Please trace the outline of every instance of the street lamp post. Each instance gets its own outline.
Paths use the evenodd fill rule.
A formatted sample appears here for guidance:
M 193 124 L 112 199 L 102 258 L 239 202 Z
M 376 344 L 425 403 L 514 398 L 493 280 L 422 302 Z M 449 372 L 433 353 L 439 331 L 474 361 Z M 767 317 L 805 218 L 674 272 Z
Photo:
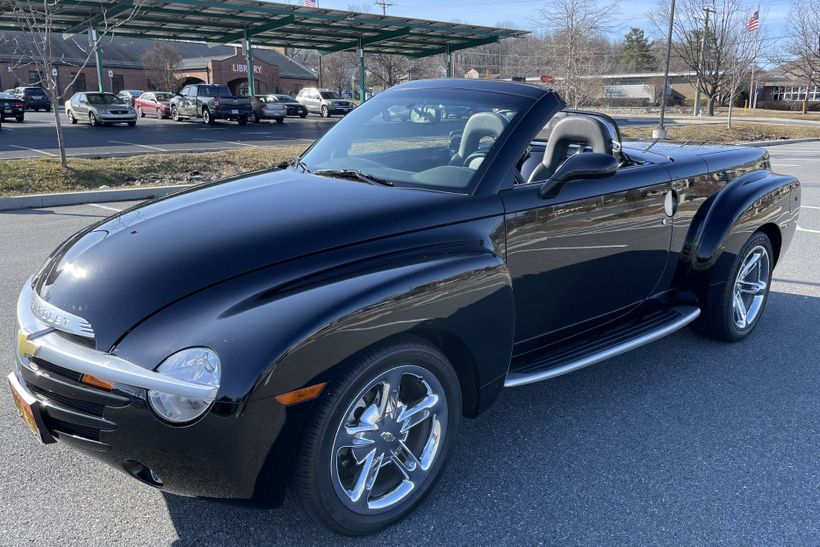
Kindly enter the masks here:
M 671 0 L 665 61 L 663 86 L 661 96 L 661 105 L 659 125 L 653 131 L 653 138 L 663 140 L 667 138 L 667 131 L 664 126 L 666 105 L 671 53 L 671 46 L 673 35 L 673 28 L 675 8 L 675 0 Z

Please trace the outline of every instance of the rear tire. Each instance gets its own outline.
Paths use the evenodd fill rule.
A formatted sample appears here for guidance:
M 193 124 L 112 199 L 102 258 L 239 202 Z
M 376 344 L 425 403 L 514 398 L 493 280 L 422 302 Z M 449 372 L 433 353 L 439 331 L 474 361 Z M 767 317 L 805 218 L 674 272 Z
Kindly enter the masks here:
M 246 125 L 248 122 L 248 117 L 244 116 L 242 116 L 238 118 L 237 121 L 239 125 Z
M 142 108 L 143 107 L 138 107 L 137 111 L 140 118 L 144 118 L 145 116 L 145 114 Z
M 21 114 L 21 115 L 16 116 L 15 119 L 18 123 L 22 123 L 24 120 L 24 115 Z
M 257 112 L 253 112 L 249 115 L 248 120 L 249 122 L 253 123 L 257 123 L 260 121 L 256 113 Z
M 171 116 L 173 120 L 178 122 L 182 120 L 179 114 L 178 109 L 176 106 L 172 106 L 171 109 Z
M 461 415 L 461 393 L 457 375 L 445 356 L 434 347 L 419 339 L 408 337 L 397 342 L 376 347 L 355 358 L 323 392 L 312 411 L 295 454 L 289 493 L 313 520 L 335 532 L 347 535 L 363 535 L 375 532 L 401 519 L 414 509 L 431 490 L 443 470 L 455 439 Z
M 164 117 L 161 108 L 158 107 L 156 110 L 156 118 L 159 119 L 163 119 Z
M 284 118 L 276 118 L 275 121 L 277 124 L 281 124 L 284 123 Z
M 328 107 L 324 105 L 321 108 L 321 116 L 324 118 L 328 118 L 330 117 L 330 113 Z
M 701 316 L 693 326 L 694 331 L 709 337 L 730 342 L 737 342 L 751 334 L 763 313 L 771 285 L 774 257 L 770 240 L 763 232 L 755 232 L 741 249 L 737 256 L 724 286 L 714 302 L 706 302 Z

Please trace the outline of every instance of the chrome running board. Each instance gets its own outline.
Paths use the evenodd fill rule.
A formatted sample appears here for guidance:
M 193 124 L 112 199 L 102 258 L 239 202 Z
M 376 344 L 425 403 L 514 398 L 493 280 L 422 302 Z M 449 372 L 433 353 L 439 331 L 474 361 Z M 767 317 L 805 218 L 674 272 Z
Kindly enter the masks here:
M 601 334 L 592 339 L 584 339 L 569 346 L 550 353 L 545 357 L 510 370 L 505 381 L 505 387 L 515 387 L 553 378 L 611 358 L 652 342 L 679 330 L 699 317 L 701 309 L 691 306 L 677 306 L 652 315 L 638 323 L 621 327 L 613 331 Z

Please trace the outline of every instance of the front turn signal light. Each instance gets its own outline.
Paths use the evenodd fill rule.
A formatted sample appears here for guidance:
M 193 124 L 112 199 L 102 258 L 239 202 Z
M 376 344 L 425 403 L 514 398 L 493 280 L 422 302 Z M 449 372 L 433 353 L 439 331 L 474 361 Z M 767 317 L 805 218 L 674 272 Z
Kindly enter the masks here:
M 327 382 L 317 384 L 302 388 L 275 396 L 275 399 L 280 403 L 286 406 L 289 406 L 317 398 L 327 384 Z
M 81 382 L 85 384 L 107 390 L 111 390 L 113 388 L 113 384 L 107 381 L 88 374 L 83 374 L 81 378 Z

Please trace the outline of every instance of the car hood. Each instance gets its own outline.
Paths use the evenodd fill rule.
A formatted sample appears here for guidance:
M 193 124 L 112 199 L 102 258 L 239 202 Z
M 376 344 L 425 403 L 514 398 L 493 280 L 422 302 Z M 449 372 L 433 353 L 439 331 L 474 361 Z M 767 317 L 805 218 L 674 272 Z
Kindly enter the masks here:
M 337 247 L 414 230 L 500 213 L 499 201 L 416 189 L 376 186 L 352 181 L 320 177 L 288 169 L 200 187 L 138 206 L 107 219 L 73 236 L 54 252 L 34 280 L 34 289 L 50 304 L 88 320 L 95 331 L 97 349 L 108 350 L 133 326 L 162 308 L 190 294 L 249 271 Z

